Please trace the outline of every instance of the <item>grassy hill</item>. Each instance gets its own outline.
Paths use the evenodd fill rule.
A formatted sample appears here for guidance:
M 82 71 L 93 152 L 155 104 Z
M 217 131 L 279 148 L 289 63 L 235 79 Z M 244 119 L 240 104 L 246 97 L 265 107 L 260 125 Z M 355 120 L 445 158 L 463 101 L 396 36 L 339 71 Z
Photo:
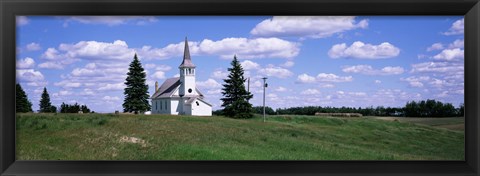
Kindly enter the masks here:
M 464 160 L 464 132 L 399 121 L 389 121 L 372 118 L 332 118 L 313 116 L 269 116 L 267 122 L 263 123 L 261 117 L 245 120 L 231 119 L 217 116 L 207 117 L 174 116 L 160 115 L 122 115 L 100 114 L 18 114 L 17 118 L 17 159 L 22 160 Z

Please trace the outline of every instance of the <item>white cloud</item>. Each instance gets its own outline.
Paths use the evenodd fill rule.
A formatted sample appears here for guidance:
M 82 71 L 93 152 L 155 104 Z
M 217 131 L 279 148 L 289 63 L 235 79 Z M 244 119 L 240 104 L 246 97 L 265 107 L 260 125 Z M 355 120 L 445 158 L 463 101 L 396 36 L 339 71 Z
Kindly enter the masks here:
M 119 83 L 113 84 L 108 83 L 106 84 L 105 84 L 97 89 L 103 91 L 112 90 L 122 90 L 127 86 L 123 83 Z
M 117 60 L 121 61 L 132 60 L 135 53 L 133 49 L 129 48 L 126 42 L 121 40 L 117 40 L 112 43 L 101 42 L 93 41 L 81 41 L 75 44 L 60 44 L 59 50 L 64 52 L 63 56 L 69 58 L 79 58 L 87 60 Z
M 383 82 L 379 80 L 375 80 L 374 83 L 379 84 L 381 84 Z
M 320 91 L 316 89 L 308 89 L 303 91 L 299 94 L 306 95 L 316 95 L 320 94 Z
M 293 73 L 287 69 L 279 67 L 273 67 L 273 66 L 271 67 L 263 68 L 258 71 L 258 73 L 263 75 L 275 77 L 280 78 L 285 78 L 289 77 L 293 75 Z
M 444 86 L 448 86 L 449 83 L 445 80 L 439 79 L 434 78 L 430 83 L 433 87 L 437 87 L 440 88 Z
M 428 57 L 427 55 L 422 54 L 418 54 L 417 57 L 419 59 L 424 59 Z
M 394 57 L 399 55 L 400 49 L 391 44 L 387 42 L 382 43 L 379 45 L 366 44 L 360 41 L 355 41 L 352 45 L 348 47 L 345 43 L 335 45 L 329 50 L 328 55 L 332 58 L 346 58 L 369 59 L 378 59 L 389 58 Z
M 278 92 L 286 92 L 288 89 L 284 87 L 280 86 L 274 89 L 274 90 Z
M 399 80 L 404 81 L 405 81 L 409 83 L 409 86 L 413 87 L 417 87 L 420 88 L 424 86 L 424 83 L 423 82 L 429 81 L 431 78 L 428 76 L 422 76 L 418 77 L 414 76 L 413 76 L 406 78 L 402 78 Z
M 167 65 L 160 65 L 156 67 L 155 70 L 162 71 L 166 72 L 167 71 L 171 70 L 173 68 Z
M 79 60 L 98 61 L 104 61 L 108 60 L 117 61 L 127 61 L 132 60 L 135 53 L 137 53 L 140 60 L 145 59 L 167 59 L 173 57 L 180 57 L 184 51 L 184 41 L 174 44 L 170 44 L 163 48 L 154 48 L 150 46 L 144 46 L 140 48 L 130 48 L 126 42 L 121 40 L 116 40 L 111 43 L 107 42 L 91 41 L 81 41 L 74 44 L 60 44 L 58 48 L 49 48 L 42 54 L 42 58 L 49 60 L 55 61 L 57 65 L 67 65 Z M 216 55 L 224 59 L 232 59 L 235 53 L 239 59 L 270 58 L 292 58 L 298 55 L 300 44 L 276 38 L 258 38 L 254 39 L 238 38 L 227 38 L 217 41 L 206 39 L 201 42 L 189 42 L 190 50 L 191 55 Z M 159 66 L 159 70 L 163 71 L 171 68 Z M 145 67 L 151 68 L 153 65 L 151 64 Z M 58 66 L 53 68 L 59 68 Z
M 65 88 L 77 88 L 82 86 L 82 83 L 78 82 L 73 82 L 66 80 L 65 80 L 58 82 L 54 83 L 55 86 L 59 86 Z
M 464 32 L 464 20 L 462 17 L 462 19 L 455 21 L 452 25 L 448 31 L 443 33 L 445 35 L 456 35 L 463 34 Z
M 233 57 L 236 53 L 238 59 L 245 59 L 268 58 L 292 58 L 298 55 L 300 50 L 299 48 L 300 44 L 276 38 L 258 38 L 254 39 L 240 38 L 227 38 L 217 41 L 213 41 L 208 39 L 204 39 L 199 45 L 199 54 L 206 55 L 218 55 L 224 59 L 233 59 Z
M 47 81 L 37 81 L 35 82 L 28 82 L 27 84 L 28 86 L 39 87 L 45 87 L 49 84 L 48 83 Z M 42 90 L 43 92 L 43 89 Z
M 90 95 L 95 95 L 96 94 L 93 90 L 89 88 L 86 88 L 82 90 L 84 91 L 79 94 L 82 95 L 87 96 Z
M 28 24 L 29 23 L 29 19 L 25 16 L 17 16 L 16 19 L 16 25 L 19 26 L 23 26 Z
M 321 73 L 317 75 L 316 80 L 322 82 L 349 82 L 353 81 L 353 80 L 352 76 L 347 76 L 343 77 L 335 75 L 336 74 L 328 73 Z
M 355 17 L 349 16 L 276 16 L 274 17 L 263 21 L 256 25 L 254 29 L 252 29 L 250 33 L 255 36 L 265 37 L 280 36 L 278 37 L 287 36 L 307 37 L 312 38 L 323 38 L 331 36 L 336 33 L 339 33 L 359 28 L 365 28 L 369 25 L 367 20 L 362 20 L 357 23 Z
M 333 84 L 321 84 L 320 87 L 323 88 L 333 88 L 336 86 Z
M 244 70 L 255 70 L 260 68 L 260 65 L 257 63 L 253 62 L 249 60 L 244 60 L 246 61 L 241 62 L 241 65 Z
M 121 90 L 125 87 L 124 82 L 127 75 L 126 74 L 128 71 L 128 62 L 122 62 L 118 63 L 113 61 L 109 61 L 107 62 L 102 62 L 88 63 L 83 67 L 75 68 L 68 74 L 64 75 L 60 75 L 61 81 L 54 83 L 55 86 L 63 87 L 65 89 L 74 88 L 78 88 L 92 90 L 114 90 Z
M 119 97 L 115 96 L 105 96 L 101 99 L 107 101 L 118 101 L 121 99 Z
M 222 87 L 222 85 L 213 79 L 209 78 L 211 79 L 209 79 L 205 81 L 197 81 L 196 84 L 199 88 L 212 89 L 218 88 Z
M 444 50 L 440 53 L 434 56 L 433 58 L 437 60 L 443 60 L 447 61 L 460 60 L 464 58 L 464 50 L 457 48 L 453 49 L 446 49 Z
M 156 65 L 151 63 L 147 64 L 145 64 L 144 67 L 146 69 L 151 69 L 156 67 Z
M 56 69 L 63 69 L 64 67 L 63 65 L 56 62 L 45 62 L 38 65 L 39 68 Z
M 61 56 L 59 56 L 59 51 L 54 48 L 49 48 L 42 54 L 42 58 L 44 58 L 50 60 L 56 60 L 61 59 Z
M 267 97 L 269 101 L 274 101 L 272 102 L 280 101 L 280 100 L 279 96 L 273 93 L 270 93 L 265 96 Z
M 36 43 L 31 43 L 26 46 L 27 51 L 36 51 L 41 49 L 41 48 L 40 44 Z
M 76 68 L 72 70 L 71 75 L 74 76 L 78 77 L 83 76 L 88 77 L 105 76 L 105 73 L 101 71 L 95 69 L 95 65 L 93 65 L 93 68 L 87 65 L 85 68 Z
M 454 43 L 449 44 L 449 48 L 464 48 L 464 40 L 462 39 L 458 39 L 453 42 Z
M 342 69 L 343 72 L 350 73 L 357 73 L 369 75 L 395 75 L 402 74 L 404 71 L 405 70 L 401 67 L 392 67 L 388 66 L 383 68 L 379 70 L 374 69 L 372 66 L 368 65 L 357 65 L 355 66 L 347 66 Z
M 294 66 L 295 63 L 294 62 L 289 60 L 290 61 L 287 61 L 283 64 L 280 66 L 286 67 L 290 67 Z
M 159 20 L 155 17 L 139 16 L 73 16 L 65 19 L 64 27 L 67 27 L 69 23 L 73 21 L 85 24 L 99 24 L 111 26 L 115 26 L 119 25 L 128 24 L 145 25 L 145 24 L 157 22 Z
M 63 96 L 67 95 L 71 95 L 73 93 L 71 91 L 63 90 L 62 90 L 58 92 L 58 95 Z
M 436 94 L 435 97 L 442 98 L 447 97 L 449 95 L 449 91 L 444 91 L 439 94 Z
M 20 60 L 17 60 L 16 67 L 16 68 L 21 69 L 30 69 L 34 67 L 35 66 L 35 62 L 32 58 L 28 57 L 25 58 Z
M 221 89 L 211 89 L 213 90 L 209 90 L 208 89 L 207 94 L 212 95 L 220 95 L 222 91 Z
M 364 92 L 348 92 L 349 95 L 354 96 L 360 96 L 361 97 L 366 96 L 368 95 Z
M 314 83 L 316 81 L 315 77 L 305 74 L 302 74 L 297 77 L 297 82 L 300 83 Z
M 428 46 L 427 51 L 429 51 L 440 50 L 444 48 L 443 44 L 441 43 L 436 43 L 432 44 L 429 48 Z
M 165 79 L 166 78 L 165 73 L 166 72 L 160 71 L 156 71 L 155 73 L 151 75 L 151 78 L 156 79 Z
M 463 63 L 459 63 L 441 62 L 426 62 L 422 63 L 414 64 L 413 63 L 411 73 L 427 73 L 431 72 L 444 73 L 462 73 L 462 75 L 464 71 L 464 67 Z
M 22 81 L 28 82 L 32 82 L 43 81 L 44 80 L 44 76 L 40 71 L 36 71 L 33 69 L 17 69 L 16 71 L 16 75 L 17 79 L 21 80 Z
M 217 70 L 213 72 L 211 76 L 212 78 L 219 79 L 226 79 L 228 77 L 229 73 L 229 72 L 221 70 Z

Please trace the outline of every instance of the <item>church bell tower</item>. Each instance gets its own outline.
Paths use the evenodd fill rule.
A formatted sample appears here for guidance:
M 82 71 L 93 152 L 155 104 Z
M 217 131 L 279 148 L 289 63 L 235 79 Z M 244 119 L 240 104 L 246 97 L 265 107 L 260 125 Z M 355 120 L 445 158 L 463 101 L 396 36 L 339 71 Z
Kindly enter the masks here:
M 179 65 L 180 76 L 180 80 L 181 84 L 180 86 L 179 93 L 180 97 L 186 96 L 187 97 L 194 96 L 195 94 L 195 87 L 196 89 L 195 80 L 195 68 L 196 66 L 192 63 L 189 51 L 189 48 L 187 38 L 185 38 L 185 46 L 183 60 L 180 66 Z

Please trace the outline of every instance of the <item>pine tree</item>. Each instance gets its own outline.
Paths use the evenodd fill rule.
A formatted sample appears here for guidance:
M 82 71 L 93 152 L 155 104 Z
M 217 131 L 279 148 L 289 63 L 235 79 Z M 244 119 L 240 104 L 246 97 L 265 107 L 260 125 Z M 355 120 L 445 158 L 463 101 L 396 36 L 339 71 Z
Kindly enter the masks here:
M 235 55 L 233 61 L 231 62 L 232 68 L 228 68 L 229 74 L 227 79 L 224 79 L 225 84 L 223 84 L 222 93 L 224 97 L 220 99 L 223 101 L 222 107 L 224 107 L 223 114 L 226 116 L 234 118 L 249 118 L 253 117 L 252 105 L 248 101 L 254 96 L 250 92 L 246 91 L 245 87 L 245 83 L 246 79 L 244 77 L 244 71 Z
M 40 108 L 39 112 L 45 113 L 50 112 L 52 112 L 52 106 L 51 104 L 49 95 L 45 86 L 43 92 L 41 96 L 40 105 L 39 103 Z
M 33 112 L 32 109 L 32 104 L 28 99 L 28 97 L 24 90 L 22 89 L 21 85 L 17 83 L 16 86 L 16 112 Z
M 123 104 L 124 112 L 134 112 L 136 115 L 139 112 L 143 112 L 151 110 L 150 104 L 148 102 L 149 95 L 148 92 L 148 85 L 146 85 L 146 74 L 140 62 L 135 53 L 134 60 L 130 64 L 129 71 L 127 74 L 126 83 L 125 81 L 126 87 L 124 90 L 125 99 Z

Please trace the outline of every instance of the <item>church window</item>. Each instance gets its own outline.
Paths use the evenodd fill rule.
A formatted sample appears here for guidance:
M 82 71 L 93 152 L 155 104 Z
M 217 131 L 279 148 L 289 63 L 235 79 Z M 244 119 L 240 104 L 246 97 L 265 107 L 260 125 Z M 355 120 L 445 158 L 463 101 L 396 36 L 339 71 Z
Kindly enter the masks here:
M 165 100 L 165 108 L 167 111 L 167 102 Z
M 188 92 L 191 93 L 192 93 L 192 89 L 188 89 Z
M 156 111 L 158 108 L 158 103 L 159 102 L 155 101 L 155 105 Z
M 160 101 L 160 111 L 162 108 L 162 101 Z M 158 108 L 157 107 L 157 109 L 158 109 Z
M 197 106 L 199 106 L 199 102 L 197 100 L 196 102 Z

